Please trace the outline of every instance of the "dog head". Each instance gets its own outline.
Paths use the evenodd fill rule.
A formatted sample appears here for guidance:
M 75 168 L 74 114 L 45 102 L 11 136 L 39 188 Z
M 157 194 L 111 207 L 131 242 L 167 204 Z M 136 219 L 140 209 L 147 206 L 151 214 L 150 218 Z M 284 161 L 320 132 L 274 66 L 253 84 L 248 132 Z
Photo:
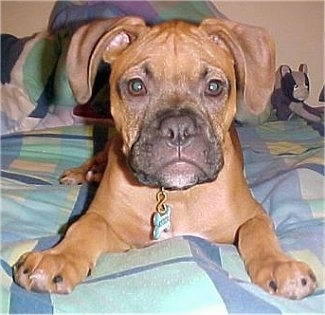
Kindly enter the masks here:
M 225 20 L 209 19 L 205 20 L 198 26 L 178 21 L 168 22 L 149 27 L 140 18 L 129 17 L 93 22 L 79 29 L 72 39 L 68 54 L 68 73 L 71 86 L 77 100 L 82 104 L 90 98 L 92 86 L 98 65 L 102 59 L 111 65 L 110 85 L 111 110 L 117 130 L 121 135 L 123 142 L 123 151 L 131 169 L 140 182 L 147 185 L 160 186 L 170 189 L 184 189 L 196 184 L 214 180 L 223 166 L 223 147 L 225 135 L 228 131 L 234 118 L 244 120 L 250 112 L 257 115 L 263 111 L 273 88 L 274 62 L 273 44 L 267 33 L 260 29 Z

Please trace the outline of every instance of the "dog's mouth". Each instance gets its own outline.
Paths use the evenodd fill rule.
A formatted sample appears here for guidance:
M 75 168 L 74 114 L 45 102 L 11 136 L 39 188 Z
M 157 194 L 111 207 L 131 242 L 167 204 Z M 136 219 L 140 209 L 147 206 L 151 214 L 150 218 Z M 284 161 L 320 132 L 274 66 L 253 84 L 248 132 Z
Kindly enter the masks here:
M 170 190 L 175 190 L 186 189 L 194 185 L 214 180 L 218 174 L 223 165 L 223 157 L 220 143 L 213 134 L 212 130 L 202 117 L 188 110 L 169 110 L 162 113 L 158 113 L 154 119 L 142 128 L 141 132 L 131 149 L 128 160 L 129 165 L 135 176 L 141 183 L 151 186 L 163 187 Z
M 160 179 L 156 181 L 156 185 L 163 187 L 167 189 L 185 189 L 197 184 L 207 181 L 212 179 L 205 169 L 201 167 L 198 163 L 192 161 L 180 160 L 175 161 L 171 161 L 167 163 L 159 170 L 158 170 L 153 178 Z

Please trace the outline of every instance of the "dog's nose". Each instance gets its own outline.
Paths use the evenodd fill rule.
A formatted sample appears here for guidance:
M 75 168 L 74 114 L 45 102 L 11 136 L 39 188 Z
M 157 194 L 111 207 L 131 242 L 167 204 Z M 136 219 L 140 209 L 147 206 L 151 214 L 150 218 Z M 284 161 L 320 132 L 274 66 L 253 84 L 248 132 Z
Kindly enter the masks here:
M 178 116 L 172 116 L 164 118 L 161 122 L 160 127 L 160 131 L 162 135 L 167 141 L 168 145 L 178 147 L 182 147 L 190 145 L 193 138 L 197 133 L 197 128 L 196 123 L 193 118 L 185 115 Z

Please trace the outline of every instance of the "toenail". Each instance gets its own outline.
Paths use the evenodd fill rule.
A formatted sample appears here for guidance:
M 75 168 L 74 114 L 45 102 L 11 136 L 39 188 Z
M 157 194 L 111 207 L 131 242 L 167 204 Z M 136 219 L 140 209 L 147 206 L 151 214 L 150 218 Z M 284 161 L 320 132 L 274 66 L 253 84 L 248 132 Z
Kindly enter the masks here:
M 91 276 L 91 273 L 92 271 L 93 270 L 89 269 L 87 275 L 87 277 Z
M 53 283 L 59 283 L 63 281 L 63 277 L 60 275 L 56 275 L 53 279 Z
M 272 279 L 269 283 L 269 287 L 275 292 L 277 291 L 277 285 L 275 281 L 273 280 Z
M 302 286 L 306 286 L 307 285 L 307 281 L 304 277 L 302 280 L 301 278 L 301 282 Z

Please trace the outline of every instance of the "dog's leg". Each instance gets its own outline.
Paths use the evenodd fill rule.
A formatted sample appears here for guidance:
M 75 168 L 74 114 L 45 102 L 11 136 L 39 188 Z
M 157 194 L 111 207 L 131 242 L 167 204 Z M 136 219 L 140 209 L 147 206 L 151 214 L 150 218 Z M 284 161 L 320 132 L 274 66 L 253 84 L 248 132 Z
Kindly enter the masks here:
M 316 279 L 312 271 L 305 263 L 296 261 L 284 255 L 280 248 L 274 233 L 271 221 L 261 210 L 258 215 L 249 220 L 241 226 L 237 234 L 238 248 L 243 259 L 247 270 L 253 282 L 259 285 L 271 294 L 275 294 L 287 297 L 293 299 L 300 299 L 308 295 L 313 292 L 316 286 Z
M 103 200 L 95 197 L 86 213 L 69 227 L 63 239 L 54 247 L 41 252 L 30 252 L 22 255 L 13 268 L 14 281 L 22 287 L 28 290 L 43 292 L 63 293 L 67 293 L 71 292 L 75 285 L 84 280 L 95 265 L 100 255 L 105 252 L 121 252 L 130 249 L 130 246 L 120 239 L 107 221 L 106 214 L 111 211 L 106 200 L 110 200 L 109 196 Z M 108 161 L 108 149 L 112 142 L 106 145 L 105 150 L 91 160 L 95 163 L 104 162 Z M 110 191 L 106 181 L 102 181 L 99 186 L 97 192 L 102 190 L 106 192 Z M 89 162 L 85 167 L 86 168 L 92 164 Z
M 61 184 L 70 185 L 76 185 L 81 184 L 85 182 L 100 182 L 107 164 L 107 156 L 110 144 L 110 141 L 108 141 L 105 146 L 104 149 L 95 155 L 80 166 L 78 167 L 65 170 L 60 177 L 59 180 Z
M 25 289 L 39 292 L 70 293 L 75 286 L 77 284 L 86 278 L 95 264 L 98 258 L 103 252 L 116 250 L 121 251 L 129 249 L 126 245 L 118 239 L 105 220 L 101 215 L 93 211 L 89 211 L 69 228 L 63 240 L 56 246 L 48 250 L 41 252 L 32 252 L 24 254 L 18 261 L 13 268 L 15 281 Z

